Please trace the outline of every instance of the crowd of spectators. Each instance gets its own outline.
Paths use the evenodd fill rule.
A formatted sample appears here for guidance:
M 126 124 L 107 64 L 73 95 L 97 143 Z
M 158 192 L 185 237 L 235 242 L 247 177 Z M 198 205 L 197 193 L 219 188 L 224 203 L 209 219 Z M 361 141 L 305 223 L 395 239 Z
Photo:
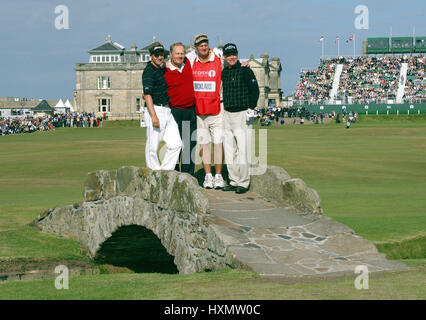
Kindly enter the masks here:
M 24 133 L 31 133 L 37 131 L 47 131 L 55 129 L 52 122 L 51 119 L 45 118 L 37 118 L 25 119 L 14 118 L 10 119 L 0 119 L 0 135 L 4 136 L 5 135 Z
M 54 116 L 53 121 L 56 127 L 71 127 L 75 128 L 80 127 L 102 127 L 102 120 L 108 119 L 106 115 L 96 117 L 96 115 L 93 111 L 93 113 L 82 112 L 84 113 L 73 112 L 68 114 L 61 114 Z
M 264 108 L 255 108 L 255 122 L 259 122 L 260 126 L 269 126 L 275 124 L 285 125 L 286 119 L 294 124 L 304 124 L 305 120 L 310 121 L 316 124 L 324 124 L 325 119 L 332 119 L 336 116 L 336 112 L 326 113 L 328 112 L 312 112 L 304 107 L 271 107 Z M 346 110 L 342 111 L 346 114 Z
M 4 135 L 24 133 L 31 133 L 37 131 L 48 131 L 60 127 L 67 127 L 71 128 L 84 127 L 102 127 L 103 120 L 108 119 L 106 115 L 96 117 L 95 113 L 82 113 L 74 112 L 65 114 L 49 115 L 42 117 L 16 117 L 4 119 L 0 118 L 0 135 L 4 136 Z
M 399 84 L 399 78 L 401 63 L 406 61 L 404 57 L 396 56 L 384 56 L 382 57 L 368 56 L 362 57 L 345 59 L 339 85 L 338 92 L 345 97 L 352 97 L 354 103 L 376 103 L 396 96 Z
M 329 98 L 330 91 L 332 87 L 335 69 L 337 64 L 343 64 L 342 73 L 340 79 L 337 97 L 347 103 L 386 103 L 388 99 L 395 99 L 399 85 L 406 79 L 406 84 L 404 98 L 405 102 L 424 102 L 426 98 L 425 56 L 365 56 L 354 58 L 346 58 L 342 57 L 326 60 L 321 60 L 318 69 L 314 71 L 301 71 L 299 82 L 294 92 L 294 100 L 309 104 L 326 103 Z M 407 79 L 400 78 L 400 70 L 403 63 L 408 63 Z
M 296 100 L 302 100 L 310 102 L 321 100 L 325 100 L 329 98 L 329 93 L 332 87 L 333 79 L 336 66 L 339 62 L 338 59 L 333 59 L 329 60 L 321 60 L 319 66 L 317 70 L 305 70 L 301 72 L 300 76 L 300 80 L 294 92 L 294 96 Z
M 420 57 L 414 56 L 409 58 L 408 64 L 408 68 L 406 86 L 406 90 L 405 99 L 409 101 L 406 102 L 411 102 L 426 101 L 426 77 L 425 73 L 426 57 L 424 56 Z

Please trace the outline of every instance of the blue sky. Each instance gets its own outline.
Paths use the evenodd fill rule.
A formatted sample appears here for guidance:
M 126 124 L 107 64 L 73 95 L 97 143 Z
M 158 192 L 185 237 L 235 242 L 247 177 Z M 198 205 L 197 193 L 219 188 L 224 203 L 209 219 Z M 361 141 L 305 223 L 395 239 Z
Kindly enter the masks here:
M 139 48 L 149 45 L 153 36 L 167 46 L 176 41 L 189 43 L 197 33 L 205 33 L 209 36 L 211 45 L 216 46 L 220 38 L 225 43 L 232 42 L 238 45 L 240 58 L 248 58 L 252 53 L 256 57 L 265 52 L 271 57 L 280 57 L 283 68 L 280 82 L 285 95 L 291 94 L 297 83 L 300 68 L 316 68 L 321 54 L 321 46 L 318 41 L 321 35 L 325 36 L 325 55 L 337 55 L 336 35 L 340 36 L 340 55 L 349 55 L 353 54 L 353 45 L 344 41 L 352 34 L 356 34 L 356 55 L 361 54 L 362 39 L 377 36 L 389 36 L 391 26 L 393 36 L 412 36 L 414 25 L 417 35 L 426 37 L 426 0 L 361 0 L 357 1 L 347 0 L 274 0 L 256 1 L 194 0 L 176 1 L 160 0 L 156 1 L 134 0 L 113 1 L 109 0 L 1 0 L 0 5 L 0 96 L 55 99 L 72 98 L 75 87 L 75 63 L 88 61 L 88 51 L 102 44 L 109 33 L 116 42 L 129 48 L 134 41 Z M 69 10 L 69 30 L 59 30 L 55 29 L 55 8 L 59 5 L 66 5 Z M 357 15 L 354 8 L 364 4 L 368 9 L 368 29 L 356 29 L 354 23 Z

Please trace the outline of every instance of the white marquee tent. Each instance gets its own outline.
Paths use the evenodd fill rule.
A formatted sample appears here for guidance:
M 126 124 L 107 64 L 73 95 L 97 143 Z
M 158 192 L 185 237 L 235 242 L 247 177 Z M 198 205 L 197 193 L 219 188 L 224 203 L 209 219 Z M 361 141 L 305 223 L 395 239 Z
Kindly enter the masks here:
M 70 109 L 70 112 L 74 112 L 74 109 L 72 105 L 68 99 L 67 99 L 65 103 L 65 107 L 66 107 Z
M 62 99 L 60 99 L 57 104 L 56 104 L 54 108 L 57 114 L 58 113 L 66 113 L 68 108 L 68 112 L 69 111 L 69 107 L 68 107 L 63 103 Z

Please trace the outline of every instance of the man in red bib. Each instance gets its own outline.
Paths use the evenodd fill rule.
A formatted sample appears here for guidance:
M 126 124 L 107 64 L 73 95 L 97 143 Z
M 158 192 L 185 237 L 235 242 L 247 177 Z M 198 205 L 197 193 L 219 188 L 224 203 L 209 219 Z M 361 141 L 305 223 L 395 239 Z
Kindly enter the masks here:
M 217 56 L 209 46 L 208 39 L 205 34 L 198 34 L 194 40 L 194 45 L 197 51 L 187 55 L 192 67 L 194 90 L 197 119 L 197 140 L 202 148 L 202 157 L 203 167 L 206 174 L 203 187 L 210 189 L 220 189 L 224 187 L 225 183 L 221 174 L 222 170 L 223 149 L 222 145 L 223 137 L 223 115 L 220 98 L 221 82 L 222 64 L 221 57 Z M 211 170 L 211 141 L 213 142 L 214 148 L 214 161 L 216 173 L 214 179 Z

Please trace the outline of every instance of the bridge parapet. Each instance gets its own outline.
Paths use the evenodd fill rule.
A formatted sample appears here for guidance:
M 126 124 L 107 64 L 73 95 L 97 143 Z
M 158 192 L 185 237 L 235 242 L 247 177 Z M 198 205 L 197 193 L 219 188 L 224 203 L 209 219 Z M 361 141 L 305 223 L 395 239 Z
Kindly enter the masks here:
M 293 178 L 293 180 L 284 168 L 273 166 L 268 166 L 265 173 L 262 175 L 252 175 L 250 190 L 274 203 L 279 206 L 291 206 L 297 209 L 296 213 L 308 214 L 306 213 L 320 214 L 324 213 L 320 203 L 320 198 L 316 190 L 309 188 L 303 180 L 298 178 Z
M 147 168 L 141 168 L 129 166 L 114 170 L 107 171 L 103 170 L 89 173 L 86 178 L 83 196 L 84 201 L 106 200 L 118 196 L 137 197 L 155 204 L 160 208 L 176 210 L 182 212 L 189 212 L 202 214 L 207 212 L 208 208 L 208 200 L 203 194 L 201 189 L 198 185 L 197 180 L 190 175 L 185 173 L 180 173 L 172 170 L 168 171 L 153 171 Z

